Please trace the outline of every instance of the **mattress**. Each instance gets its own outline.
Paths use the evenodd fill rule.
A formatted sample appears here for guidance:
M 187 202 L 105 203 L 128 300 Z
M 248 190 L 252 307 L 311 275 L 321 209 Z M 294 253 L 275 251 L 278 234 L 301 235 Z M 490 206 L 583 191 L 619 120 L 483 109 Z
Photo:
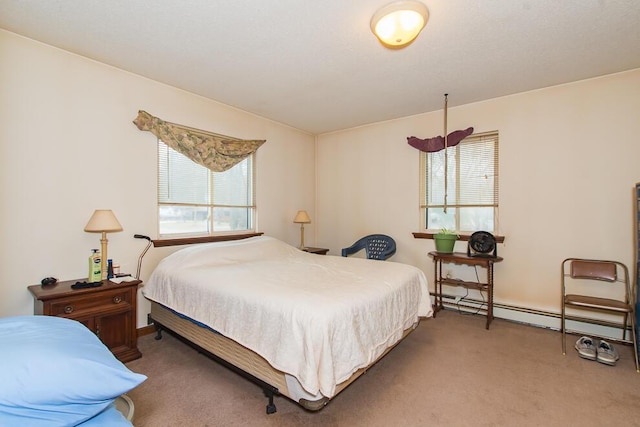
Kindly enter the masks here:
M 188 247 L 165 258 L 154 271 L 143 290 L 145 297 L 207 326 L 260 356 L 273 368 L 295 379 L 303 395 L 331 398 L 339 391 L 338 386 L 351 378 L 356 372 L 369 366 L 402 338 L 420 318 L 432 315 L 426 279 L 422 271 L 412 266 L 398 263 L 309 254 L 271 237 L 261 236 L 239 241 L 213 243 Z

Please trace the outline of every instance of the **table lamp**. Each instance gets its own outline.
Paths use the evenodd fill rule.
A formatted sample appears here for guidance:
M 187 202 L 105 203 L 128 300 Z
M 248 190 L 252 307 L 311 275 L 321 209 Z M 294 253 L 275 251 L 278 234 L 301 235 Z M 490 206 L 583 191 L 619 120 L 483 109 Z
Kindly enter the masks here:
M 301 226 L 301 239 L 299 249 L 303 250 L 305 248 L 304 241 L 304 224 L 312 223 L 311 222 L 311 220 L 308 214 L 305 210 L 302 210 L 298 211 L 295 217 L 293 222 L 295 223 L 299 223 Z
M 108 261 L 107 252 L 107 247 L 108 241 L 106 235 L 107 232 L 119 232 L 123 230 L 121 225 L 111 210 L 95 210 L 89 221 L 84 229 L 85 232 L 102 233 L 101 240 L 101 257 L 102 261 L 101 266 L 102 280 L 107 279 L 107 265 Z

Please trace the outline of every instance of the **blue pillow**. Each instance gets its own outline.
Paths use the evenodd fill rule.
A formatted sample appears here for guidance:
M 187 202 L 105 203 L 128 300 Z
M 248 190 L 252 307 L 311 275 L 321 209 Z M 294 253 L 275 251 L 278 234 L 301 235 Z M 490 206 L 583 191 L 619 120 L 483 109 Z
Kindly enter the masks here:
M 72 426 L 88 420 L 104 410 L 120 395 L 134 388 L 145 380 L 146 376 L 134 373 L 114 357 L 104 344 L 85 326 L 74 320 L 50 316 L 19 316 L 0 319 L 0 411 L 0 425 L 41 426 Z

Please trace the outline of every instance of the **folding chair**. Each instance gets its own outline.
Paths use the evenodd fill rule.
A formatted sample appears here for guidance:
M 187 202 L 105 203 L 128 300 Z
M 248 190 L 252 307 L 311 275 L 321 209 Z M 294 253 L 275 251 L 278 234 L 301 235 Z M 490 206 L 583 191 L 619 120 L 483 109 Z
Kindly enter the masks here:
M 562 263 L 562 322 L 561 326 L 562 336 L 562 352 L 566 355 L 566 333 L 584 333 L 579 331 L 567 329 L 565 321 L 569 320 L 589 323 L 612 327 L 622 328 L 622 335 L 621 339 L 591 333 L 588 335 L 619 342 L 629 343 L 633 345 L 636 370 L 640 372 L 636 340 L 635 307 L 634 289 L 631 284 L 627 267 L 621 262 L 572 258 L 567 258 Z M 613 315 L 613 320 L 603 320 L 601 316 L 593 316 L 598 313 L 605 313 Z M 575 314 L 579 309 L 581 316 Z M 566 314 L 568 308 L 571 314 Z M 619 317 L 619 322 L 614 320 Z M 626 338 L 629 333 L 631 338 Z

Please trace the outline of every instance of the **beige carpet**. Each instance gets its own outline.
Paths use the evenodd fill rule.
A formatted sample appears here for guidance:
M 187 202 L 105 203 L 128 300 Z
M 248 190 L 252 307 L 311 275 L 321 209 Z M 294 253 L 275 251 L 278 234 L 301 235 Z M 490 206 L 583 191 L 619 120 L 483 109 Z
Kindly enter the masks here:
M 459 314 L 455 311 L 443 311 L 436 318 L 423 321 L 414 333 L 319 412 L 308 412 L 284 397 L 276 397 L 277 413 L 270 415 L 265 414 L 266 398 L 259 387 L 207 358 L 166 333 L 161 341 L 155 341 L 151 334 L 140 338 L 139 345 L 144 357 L 127 364 L 130 369 L 147 375 L 150 379 L 129 393 L 135 404 L 135 426 L 140 427 L 173 426 L 524 426 L 640 426 L 640 374 L 636 373 L 631 346 L 615 345 L 622 358 L 615 367 L 581 359 L 572 347 L 577 337 L 569 336 L 567 356 L 561 354 L 561 333 L 495 319 L 489 331 L 485 330 L 485 317 Z

